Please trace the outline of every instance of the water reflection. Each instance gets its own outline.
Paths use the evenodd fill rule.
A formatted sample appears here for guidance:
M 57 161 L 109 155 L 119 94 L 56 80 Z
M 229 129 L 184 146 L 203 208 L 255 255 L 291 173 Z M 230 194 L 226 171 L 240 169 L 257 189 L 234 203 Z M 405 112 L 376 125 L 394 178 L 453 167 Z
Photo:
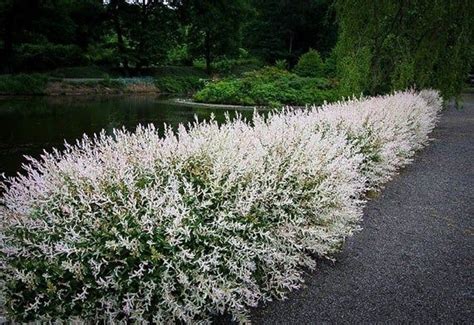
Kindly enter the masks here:
M 104 129 L 109 133 L 115 128 L 125 127 L 131 131 L 139 124 L 153 123 L 161 129 L 164 123 L 174 126 L 180 123 L 193 121 L 196 114 L 199 119 L 208 119 L 213 112 L 218 121 L 224 121 L 225 112 L 236 110 L 231 108 L 207 107 L 197 107 L 181 105 L 152 96 L 119 96 L 115 97 L 46 97 L 0 98 L 0 173 L 12 175 L 19 171 L 21 164 L 25 162 L 24 155 L 38 156 L 45 149 L 56 147 L 61 148 L 65 140 L 71 142 L 85 134 L 91 135 Z M 252 114 L 252 110 L 243 110 L 241 114 L 249 118 Z

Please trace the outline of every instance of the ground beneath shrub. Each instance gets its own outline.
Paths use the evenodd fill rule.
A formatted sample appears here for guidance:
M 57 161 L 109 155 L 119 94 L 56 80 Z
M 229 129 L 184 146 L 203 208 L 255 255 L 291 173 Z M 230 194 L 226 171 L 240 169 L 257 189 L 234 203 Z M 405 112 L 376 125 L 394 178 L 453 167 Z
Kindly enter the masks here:
M 474 203 L 474 94 L 466 94 L 464 98 L 464 108 L 458 111 L 452 107 L 443 112 L 440 123 L 432 134 L 433 142 L 416 156 L 413 162 L 388 184 L 379 197 L 370 200 L 365 211 L 362 231 L 348 240 L 336 263 L 323 263 L 313 272 L 306 277 L 306 287 L 289 295 L 289 300 L 274 302 L 253 312 L 252 320 L 254 324 L 304 324 L 326 322 L 334 323 L 413 322 L 427 323 L 431 322 L 468 323 L 474 322 L 472 310 L 474 299 L 472 271 L 473 267 Z

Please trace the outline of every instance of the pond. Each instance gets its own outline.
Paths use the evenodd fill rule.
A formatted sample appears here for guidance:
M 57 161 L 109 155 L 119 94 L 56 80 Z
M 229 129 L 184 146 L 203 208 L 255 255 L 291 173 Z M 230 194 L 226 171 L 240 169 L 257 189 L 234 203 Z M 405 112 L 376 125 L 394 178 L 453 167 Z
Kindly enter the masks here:
M 243 116 L 250 117 L 254 109 L 243 109 L 216 106 L 210 107 L 179 103 L 154 96 L 117 96 L 115 97 L 46 97 L 0 98 L 0 172 L 12 176 L 21 170 L 21 166 L 26 160 L 23 155 L 38 157 L 44 149 L 48 150 L 54 147 L 62 148 L 65 141 L 72 143 L 84 134 L 91 135 L 104 129 L 109 133 L 115 128 L 125 127 L 129 130 L 134 130 L 137 125 L 153 123 L 158 128 L 162 128 L 164 123 L 172 126 L 193 121 L 195 115 L 201 120 L 209 118 L 213 112 L 217 121 L 224 121 L 225 112 L 239 110 Z

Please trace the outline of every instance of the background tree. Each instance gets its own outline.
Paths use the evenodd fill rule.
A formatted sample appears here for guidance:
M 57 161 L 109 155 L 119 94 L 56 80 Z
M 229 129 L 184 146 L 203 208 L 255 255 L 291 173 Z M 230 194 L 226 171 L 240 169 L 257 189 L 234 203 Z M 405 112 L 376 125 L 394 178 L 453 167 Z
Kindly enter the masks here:
M 337 0 L 336 4 L 340 33 L 336 49 L 338 69 L 342 87 L 346 94 L 364 92 L 372 94 L 387 92 L 393 89 L 401 89 L 414 85 L 421 88 L 433 87 L 441 90 L 444 96 L 449 97 L 460 93 L 471 64 L 472 50 L 474 3 L 468 0 L 449 1 L 439 0 L 428 1 L 390 0 L 375 1 L 357 0 Z
M 131 6 L 131 11 L 128 24 L 130 43 L 129 41 L 132 59 L 137 69 L 154 65 L 161 64 L 165 61 L 167 52 L 175 43 L 177 39 L 176 31 L 178 24 L 176 11 L 179 1 L 159 0 L 135 0 L 130 2 Z
M 299 56 L 309 50 L 309 48 L 313 48 L 325 55 L 329 53 L 336 41 L 337 35 L 337 26 L 335 22 L 335 12 L 331 7 L 331 0 L 254 0 L 255 19 L 246 27 L 246 44 L 256 54 L 261 56 L 267 61 L 272 63 L 280 59 L 285 59 L 292 65 L 296 63 Z
M 243 24 L 250 12 L 249 0 L 236 0 L 232 1 L 222 0 L 183 0 L 182 5 L 181 12 L 183 20 L 189 24 L 188 37 L 191 52 L 197 57 L 203 57 L 206 63 L 206 70 L 210 72 L 212 62 L 217 56 L 237 54 L 242 42 L 242 28 Z
M 63 67 L 86 67 L 98 64 L 92 70 L 123 74 L 151 75 L 151 68 L 172 64 L 191 65 L 197 60 L 204 60 L 208 74 L 212 66 L 223 71 L 214 61 L 222 59 L 221 67 L 248 63 L 244 69 L 227 69 L 226 73 L 251 69 L 249 62 L 253 60 L 255 66 L 278 63 L 291 70 L 302 55 L 312 48 L 319 53 L 317 75 L 331 78 L 344 95 L 359 93 L 377 94 L 413 86 L 438 88 L 448 97 L 461 92 L 468 69 L 472 66 L 474 1 L 466 0 L 447 1 L 441 0 L 248 0 L 1 0 L 0 5 L 0 71 L 4 73 L 45 72 Z
M 104 33 L 106 32 L 104 28 L 104 21 L 106 18 L 106 13 L 102 0 L 83 0 L 81 1 L 71 2 L 71 8 L 68 14 L 73 22 L 74 28 L 74 38 L 73 42 L 80 47 L 84 51 L 88 50 L 88 47 L 102 41 Z
M 165 61 L 167 52 L 171 46 L 173 46 L 177 38 L 175 31 L 178 25 L 176 9 L 180 2 L 178 1 L 154 0 L 111 0 L 107 5 L 109 16 L 108 22 L 114 35 L 117 53 L 120 59 L 121 66 L 127 69 L 131 66 L 137 69 L 161 64 Z
M 98 27 L 101 23 L 102 3 L 96 0 L 72 1 L 64 0 L 48 1 L 34 0 L 22 0 L 10 1 L 1 1 L 0 8 L 0 20 L 2 28 L 0 32 L 0 36 L 3 42 L 2 57 L 2 67 L 4 71 L 10 72 L 35 69 L 36 70 L 44 70 L 65 65 L 75 65 L 83 63 L 84 57 L 80 49 L 86 49 L 89 44 L 97 41 L 101 33 Z
M 15 25 L 15 17 L 13 14 L 13 9 L 14 1 L 10 0 L 10 1 L 5 0 L 0 2 L 0 38 L 2 43 L 2 47 L 0 51 L 0 57 L 2 72 L 6 73 L 11 72 L 12 68 L 12 60 L 14 36 Z

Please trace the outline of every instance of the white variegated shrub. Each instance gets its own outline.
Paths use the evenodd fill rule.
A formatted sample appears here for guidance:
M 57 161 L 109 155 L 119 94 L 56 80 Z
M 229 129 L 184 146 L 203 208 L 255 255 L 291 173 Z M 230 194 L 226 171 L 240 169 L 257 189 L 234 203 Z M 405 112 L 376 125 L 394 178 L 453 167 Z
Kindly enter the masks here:
M 380 97 L 357 99 L 302 110 L 287 108 L 264 117 L 255 114 L 250 123 L 238 117 L 220 125 L 213 121 L 196 123 L 160 137 L 154 126 L 138 127 L 135 133 L 117 129 L 112 136 L 102 133 L 92 138 L 86 138 L 60 152 L 45 153 L 39 160 L 31 159 L 24 174 L 3 181 L 0 239 L 4 306 L 10 318 L 21 321 L 78 320 L 117 322 L 207 322 L 216 314 L 228 312 L 241 322 L 246 322 L 248 308 L 268 299 L 279 298 L 301 285 L 303 271 L 315 265 L 314 256 L 329 257 L 338 250 L 344 239 L 358 229 L 366 191 L 379 188 L 426 143 L 441 108 L 441 100 L 437 92 L 429 90 L 420 92 L 407 91 Z

